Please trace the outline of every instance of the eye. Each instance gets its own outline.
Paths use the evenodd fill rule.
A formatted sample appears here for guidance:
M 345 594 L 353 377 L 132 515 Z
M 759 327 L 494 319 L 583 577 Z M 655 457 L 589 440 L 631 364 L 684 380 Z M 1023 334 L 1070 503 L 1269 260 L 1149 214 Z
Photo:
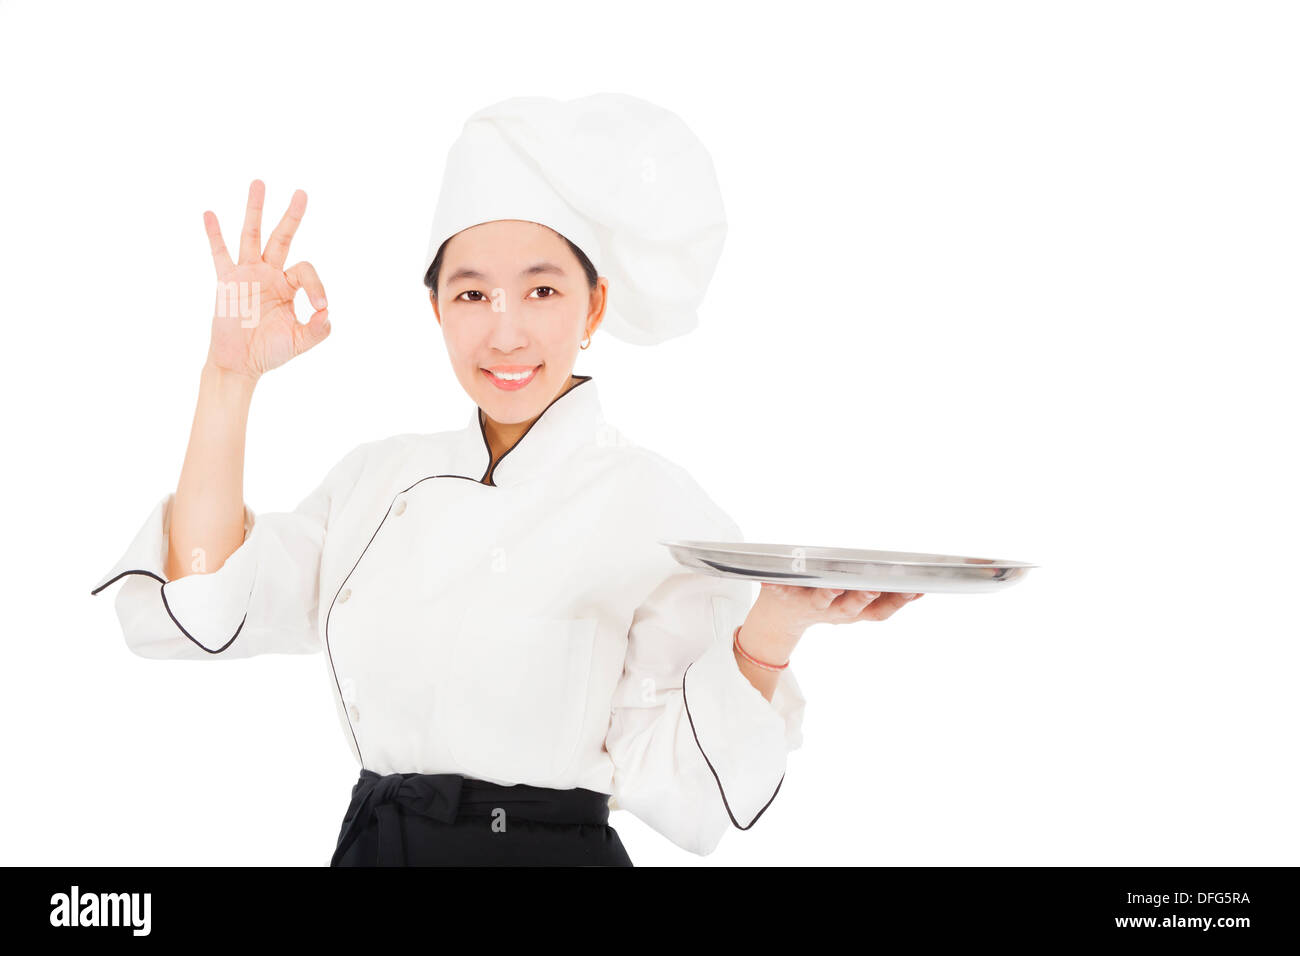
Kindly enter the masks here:
M 480 292 L 476 290 L 467 290 L 456 297 L 457 300 L 461 300 L 463 296 L 470 295 L 481 297 L 477 299 L 469 299 L 464 301 L 485 301 L 486 297 Z
M 532 291 L 535 293 L 544 290 L 548 293 L 547 295 L 539 296 L 539 298 L 543 298 L 550 297 L 557 292 L 552 287 L 542 286 Z

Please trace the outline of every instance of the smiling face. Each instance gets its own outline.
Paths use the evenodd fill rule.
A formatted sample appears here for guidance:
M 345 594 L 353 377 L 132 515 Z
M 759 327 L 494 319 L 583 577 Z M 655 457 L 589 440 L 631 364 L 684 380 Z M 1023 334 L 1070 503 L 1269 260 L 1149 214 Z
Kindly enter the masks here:
M 592 291 L 581 264 L 564 238 L 546 226 L 522 220 L 501 220 L 475 225 L 453 236 L 445 245 L 434 306 L 455 375 L 471 399 L 494 421 L 508 425 L 533 420 L 568 384 L 580 344 L 599 325 L 604 313 L 608 282 L 603 276 Z

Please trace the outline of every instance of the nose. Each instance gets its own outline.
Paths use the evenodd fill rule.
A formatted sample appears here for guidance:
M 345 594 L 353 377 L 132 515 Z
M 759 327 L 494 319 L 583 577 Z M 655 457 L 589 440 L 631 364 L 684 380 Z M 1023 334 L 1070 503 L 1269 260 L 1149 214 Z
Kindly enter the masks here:
M 517 310 L 513 311 L 507 308 L 500 312 L 491 312 L 491 328 L 488 334 L 487 344 L 491 349 L 501 352 L 509 352 L 525 347 L 528 343 L 527 330 Z

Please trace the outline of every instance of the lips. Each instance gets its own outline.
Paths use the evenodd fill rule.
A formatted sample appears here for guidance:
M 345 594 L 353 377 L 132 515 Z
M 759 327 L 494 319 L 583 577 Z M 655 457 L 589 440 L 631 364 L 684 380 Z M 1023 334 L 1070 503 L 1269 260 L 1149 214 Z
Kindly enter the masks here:
M 541 366 L 500 365 L 487 369 L 480 369 L 483 375 L 496 387 L 505 391 L 514 391 L 526 387 L 535 377 Z

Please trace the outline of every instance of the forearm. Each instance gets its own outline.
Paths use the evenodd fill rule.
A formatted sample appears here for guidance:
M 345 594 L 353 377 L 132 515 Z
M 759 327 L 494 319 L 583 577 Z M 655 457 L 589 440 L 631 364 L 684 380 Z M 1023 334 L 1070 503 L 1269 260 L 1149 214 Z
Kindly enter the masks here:
M 197 572 L 215 572 L 244 541 L 243 472 L 247 423 L 255 380 L 205 365 L 201 373 L 199 394 L 188 447 L 172 507 L 166 575 L 170 581 Z

